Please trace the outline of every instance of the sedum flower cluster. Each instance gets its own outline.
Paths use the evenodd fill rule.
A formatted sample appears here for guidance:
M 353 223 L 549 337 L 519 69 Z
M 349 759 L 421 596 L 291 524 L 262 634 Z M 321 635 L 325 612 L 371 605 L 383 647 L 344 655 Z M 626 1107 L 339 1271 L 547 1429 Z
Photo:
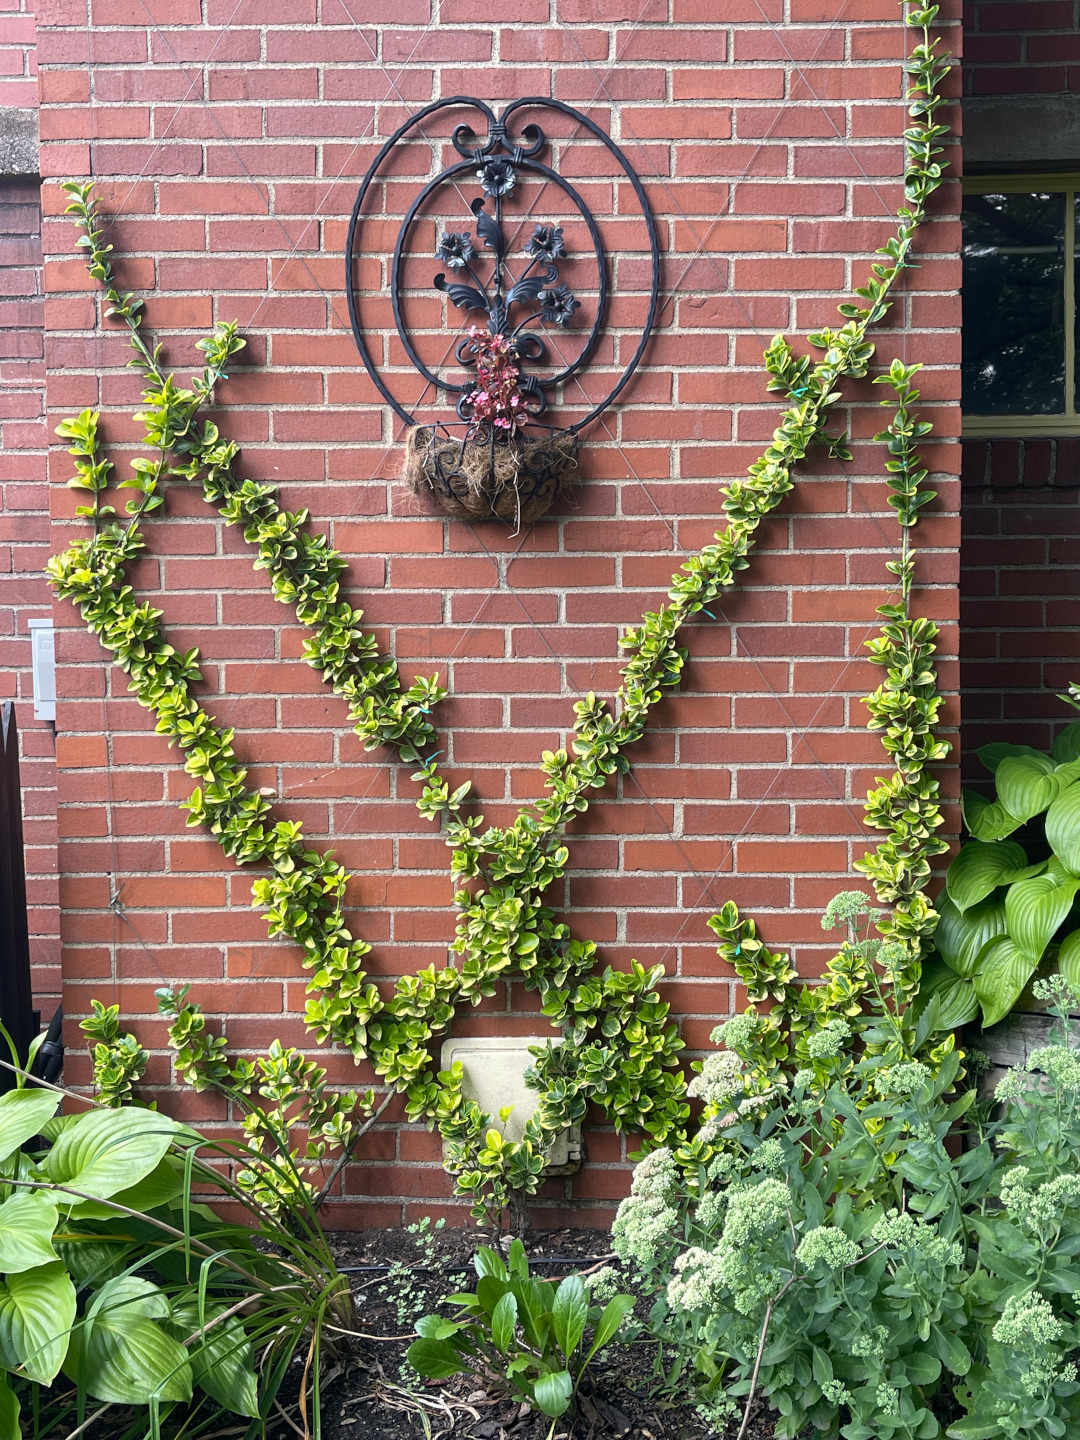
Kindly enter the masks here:
M 629 1197 L 620 1206 L 612 1230 L 612 1248 L 621 1260 L 635 1262 L 643 1270 L 651 1270 L 670 1249 L 680 1218 L 676 1202 L 681 1178 L 670 1149 L 661 1147 L 650 1152 L 635 1170 Z
M 655 1152 L 643 1162 L 616 1224 L 617 1248 L 636 1267 L 633 1248 L 646 1257 L 638 1282 L 655 1297 L 650 1324 L 675 1374 L 695 1374 L 699 1409 L 719 1430 L 757 1395 L 774 1407 L 776 1440 L 813 1435 L 836 1440 L 1068 1440 L 1080 1435 L 1080 1379 L 1074 1359 L 1080 1340 L 1080 1050 L 1068 1011 L 1080 1009 L 1080 995 L 1054 993 L 1052 1010 L 1059 1027 L 997 1090 L 996 1103 L 978 1101 L 954 1048 L 934 1065 L 904 1049 L 904 1016 L 891 1016 L 884 998 L 870 1008 L 858 1031 L 845 1014 L 817 1026 L 807 1089 L 777 1085 L 771 1101 L 746 1111 L 742 1085 L 758 1085 L 750 1052 L 765 1033 L 762 1015 L 739 1017 L 718 1028 L 714 1038 L 729 1048 L 702 1063 L 693 1092 L 730 1119 L 707 1148 Z

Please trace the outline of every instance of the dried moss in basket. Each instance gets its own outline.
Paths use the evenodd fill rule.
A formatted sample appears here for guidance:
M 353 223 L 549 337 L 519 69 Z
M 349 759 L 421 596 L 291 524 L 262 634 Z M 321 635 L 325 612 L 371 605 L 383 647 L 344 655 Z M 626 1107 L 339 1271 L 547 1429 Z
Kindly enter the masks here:
M 574 487 L 577 473 L 577 440 L 572 433 L 561 431 L 533 438 L 519 434 L 460 439 L 440 432 L 438 427 L 416 426 L 407 433 L 403 476 L 413 493 L 432 493 L 449 513 L 460 518 L 483 519 L 498 518 L 519 525 L 537 520 Z

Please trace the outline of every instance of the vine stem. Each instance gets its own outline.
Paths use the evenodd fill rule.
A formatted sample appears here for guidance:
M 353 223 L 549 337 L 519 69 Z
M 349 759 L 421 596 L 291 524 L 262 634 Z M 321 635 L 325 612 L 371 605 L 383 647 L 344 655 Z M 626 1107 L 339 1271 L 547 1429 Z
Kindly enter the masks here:
M 338 1177 L 355 1151 L 357 1144 L 379 1119 L 398 1093 L 391 1088 L 386 1095 L 382 1103 L 362 1125 L 356 1128 L 334 1164 L 329 1175 L 312 1202 L 312 1211 L 318 1211 L 325 1201 Z

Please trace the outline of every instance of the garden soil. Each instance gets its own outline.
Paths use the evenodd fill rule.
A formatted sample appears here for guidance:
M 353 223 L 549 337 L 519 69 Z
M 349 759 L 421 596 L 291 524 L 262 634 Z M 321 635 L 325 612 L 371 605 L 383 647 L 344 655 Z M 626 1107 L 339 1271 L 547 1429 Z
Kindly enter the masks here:
M 547 1440 L 551 1420 L 501 1395 L 475 1374 L 424 1383 L 404 1361 L 415 1319 L 434 1310 L 443 1296 L 476 1283 L 471 1257 L 478 1244 L 492 1244 L 492 1236 L 474 1228 L 436 1231 L 428 1242 L 400 1228 L 331 1237 L 339 1265 L 350 1275 L 357 1302 L 358 1330 L 369 1338 L 357 1342 L 323 1396 L 323 1440 Z M 661 1394 L 654 1371 L 654 1345 L 609 1346 L 591 1365 L 578 1417 L 572 1424 L 559 1420 L 552 1440 L 718 1440 L 715 1432 L 689 1407 Z M 533 1273 L 548 1279 L 612 1262 L 606 1230 L 533 1231 L 525 1240 Z M 773 1416 L 758 1405 L 743 1440 L 773 1440 Z M 738 1423 L 725 1432 L 724 1440 L 735 1440 Z M 642 1319 L 649 1307 L 642 1301 Z

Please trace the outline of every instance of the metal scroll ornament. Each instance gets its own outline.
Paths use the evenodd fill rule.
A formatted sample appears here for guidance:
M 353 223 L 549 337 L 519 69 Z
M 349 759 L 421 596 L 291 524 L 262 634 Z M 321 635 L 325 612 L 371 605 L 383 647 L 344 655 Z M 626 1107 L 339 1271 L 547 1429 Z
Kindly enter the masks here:
M 513 102 L 499 115 L 475 97 L 455 97 L 433 103 L 406 121 L 383 146 L 365 176 L 353 208 L 346 248 L 346 279 L 351 325 L 364 365 L 382 395 L 408 427 L 404 475 L 413 490 L 431 492 L 451 514 L 480 519 L 496 517 L 520 523 L 537 519 L 574 485 L 579 437 L 619 396 L 641 361 L 655 317 L 659 290 L 659 247 L 655 225 L 642 185 L 619 147 L 588 116 L 558 101 L 533 96 Z M 541 158 L 549 150 L 545 131 L 532 120 L 518 127 L 521 111 L 556 110 L 604 145 L 632 187 L 648 237 L 652 270 L 647 313 L 634 351 L 602 399 L 571 424 L 559 427 L 551 414 L 558 396 L 593 360 L 606 321 L 609 291 L 607 262 L 598 224 L 579 191 Z M 422 123 L 441 109 L 469 107 L 482 115 L 486 137 L 464 122 L 455 126 L 450 141 L 459 159 L 448 165 L 417 192 L 398 230 L 390 275 L 390 291 L 395 329 L 408 359 L 425 382 L 424 393 L 442 394 L 454 409 L 456 420 L 421 425 L 391 390 L 369 350 L 353 275 L 354 258 L 364 250 L 365 201 L 400 141 L 423 136 Z M 462 331 L 449 347 L 465 378 L 457 381 L 424 363 L 405 318 L 403 270 L 416 224 L 430 202 L 450 195 L 462 219 L 438 227 L 434 259 L 442 264 L 430 281 L 460 314 Z M 582 220 L 596 266 L 596 282 L 582 301 L 563 275 L 573 257 L 563 223 L 529 223 L 523 190 L 529 179 L 553 183 L 565 198 L 567 213 Z M 563 353 L 564 336 L 577 352 L 568 361 Z

